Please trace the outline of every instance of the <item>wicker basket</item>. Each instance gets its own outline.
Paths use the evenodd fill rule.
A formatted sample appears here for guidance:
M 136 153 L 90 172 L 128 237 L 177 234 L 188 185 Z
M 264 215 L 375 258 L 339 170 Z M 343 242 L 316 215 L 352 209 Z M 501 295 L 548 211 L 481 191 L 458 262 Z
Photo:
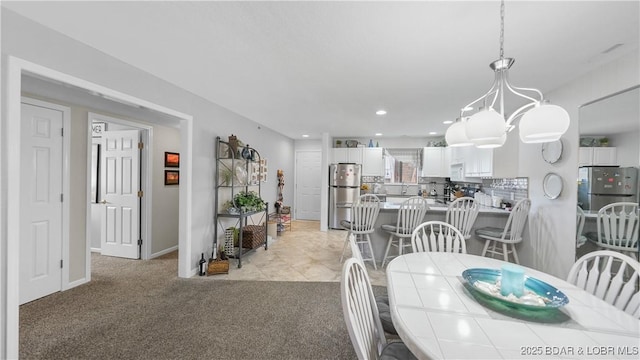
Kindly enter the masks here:
M 242 247 L 245 248 L 253 249 L 258 247 L 264 243 L 266 234 L 264 225 L 248 225 L 243 227 L 242 234 L 243 238 L 243 242 Z
M 228 274 L 229 270 L 229 260 L 223 260 L 217 259 L 215 260 L 209 261 L 207 272 L 207 275 L 226 274 Z

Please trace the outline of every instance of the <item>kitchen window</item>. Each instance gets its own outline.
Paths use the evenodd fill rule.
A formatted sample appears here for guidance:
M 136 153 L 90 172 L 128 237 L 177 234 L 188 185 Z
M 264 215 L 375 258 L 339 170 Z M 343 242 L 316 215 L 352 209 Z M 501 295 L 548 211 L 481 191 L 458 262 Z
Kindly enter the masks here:
M 419 175 L 421 160 L 421 149 L 399 149 L 387 148 L 385 151 L 385 183 L 396 183 L 417 184 L 419 179 Z

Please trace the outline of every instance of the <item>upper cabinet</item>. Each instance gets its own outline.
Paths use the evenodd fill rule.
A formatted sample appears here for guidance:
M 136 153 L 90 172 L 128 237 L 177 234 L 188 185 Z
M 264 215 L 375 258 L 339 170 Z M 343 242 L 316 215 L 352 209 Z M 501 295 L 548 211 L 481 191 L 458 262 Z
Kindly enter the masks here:
M 617 152 L 616 147 L 579 147 L 579 166 L 613 166 L 617 165 Z
M 362 176 L 384 176 L 385 165 L 384 161 L 383 148 L 379 148 L 362 148 Z
M 506 144 L 500 148 L 492 149 L 482 149 L 471 146 L 469 147 L 457 147 L 451 148 L 451 157 L 448 176 L 454 178 L 458 181 L 462 181 L 466 178 L 473 178 L 492 177 L 496 178 L 503 177 L 516 177 L 518 174 L 518 156 L 517 145 L 510 144 L 509 140 L 518 141 L 517 136 L 510 136 L 514 139 L 508 139 Z M 463 174 L 462 179 L 460 172 Z
M 362 164 L 363 157 L 363 153 L 362 148 L 333 148 L 332 163 L 351 163 Z
M 443 147 L 425 147 L 423 149 L 421 177 L 450 177 L 451 149 Z
M 384 176 L 384 167 L 383 148 L 334 148 L 332 149 L 331 163 L 354 163 L 363 165 L 362 166 L 361 176 Z

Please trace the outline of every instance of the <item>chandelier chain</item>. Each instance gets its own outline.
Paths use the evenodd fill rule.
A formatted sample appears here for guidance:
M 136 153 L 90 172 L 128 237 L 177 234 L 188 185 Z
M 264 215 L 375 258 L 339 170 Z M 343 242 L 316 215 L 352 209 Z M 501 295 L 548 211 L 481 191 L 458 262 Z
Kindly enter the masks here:
M 501 1 L 500 14 L 501 18 L 500 39 L 500 59 L 504 59 L 504 21 L 505 9 L 504 0 Z

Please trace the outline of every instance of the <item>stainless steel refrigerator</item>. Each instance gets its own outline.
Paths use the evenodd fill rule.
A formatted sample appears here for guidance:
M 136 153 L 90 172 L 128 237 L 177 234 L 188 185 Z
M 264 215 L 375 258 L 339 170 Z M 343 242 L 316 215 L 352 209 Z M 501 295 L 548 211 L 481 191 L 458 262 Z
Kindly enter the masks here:
M 329 227 L 335 229 L 342 229 L 339 221 L 346 220 L 351 220 L 351 204 L 359 198 L 361 179 L 361 165 L 353 163 L 340 163 L 330 165 L 329 172 Z
M 579 169 L 578 190 L 578 204 L 584 210 L 591 210 L 596 211 L 606 205 L 617 202 L 638 202 L 638 168 L 630 167 L 582 167 Z

